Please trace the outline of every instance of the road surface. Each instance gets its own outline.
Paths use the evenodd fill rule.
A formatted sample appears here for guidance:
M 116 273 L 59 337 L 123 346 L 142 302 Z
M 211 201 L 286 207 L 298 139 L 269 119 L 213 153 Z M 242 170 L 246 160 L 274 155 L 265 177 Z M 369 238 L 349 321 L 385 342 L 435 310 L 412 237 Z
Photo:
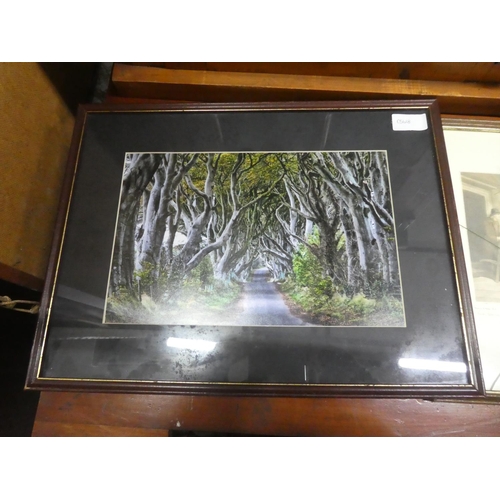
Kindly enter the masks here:
M 297 317 L 293 316 L 274 283 L 268 281 L 270 277 L 270 272 L 266 269 L 259 269 L 254 271 L 251 280 L 244 285 L 244 291 L 241 304 L 243 311 L 238 320 L 238 324 L 250 326 L 257 325 L 303 325 L 307 324 Z

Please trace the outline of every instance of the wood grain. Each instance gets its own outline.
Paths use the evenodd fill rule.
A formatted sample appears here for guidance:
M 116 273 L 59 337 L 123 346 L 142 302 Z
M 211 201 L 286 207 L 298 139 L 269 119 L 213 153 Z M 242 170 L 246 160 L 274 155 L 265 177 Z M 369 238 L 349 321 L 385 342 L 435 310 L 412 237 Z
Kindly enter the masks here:
M 145 62 L 141 63 L 127 63 L 133 65 L 186 70 L 283 74 L 356 77 L 371 78 L 400 79 L 467 82 L 480 82 L 489 83 L 500 82 L 500 64 L 492 62 L 372 62 L 186 62 Z
M 169 437 L 169 431 L 164 429 L 156 429 L 135 427 L 119 426 L 84 424 L 66 424 L 62 423 L 56 426 L 51 423 L 41 422 L 37 422 L 37 434 L 34 435 L 46 437 L 114 437 L 118 436 L 127 437 Z
M 0 262 L 0 279 L 21 286 L 28 288 L 32 290 L 41 291 L 43 288 L 44 280 L 15 268 L 4 264 Z
M 415 400 L 363 399 L 331 399 L 271 398 L 143 395 L 54 392 L 43 392 L 40 399 L 33 436 L 128 436 L 137 435 L 150 436 L 167 435 L 168 430 L 175 429 L 277 436 L 500 436 L 500 406 L 491 404 L 443 402 Z
M 112 76 L 113 93 L 119 96 L 186 101 L 214 102 L 336 100 L 399 99 L 416 98 L 437 98 L 442 113 L 488 116 L 500 115 L 500 84 L 402 80 L 349 77 L 210 71 L 184 70 L 120 64 L 115 64 Z

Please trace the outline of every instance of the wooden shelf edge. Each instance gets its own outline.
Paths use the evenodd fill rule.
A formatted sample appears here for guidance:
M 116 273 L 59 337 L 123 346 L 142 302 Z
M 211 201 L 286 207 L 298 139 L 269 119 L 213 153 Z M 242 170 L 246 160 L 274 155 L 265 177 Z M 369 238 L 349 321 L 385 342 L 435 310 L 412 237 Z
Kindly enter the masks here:
M 430 98 L 438 99 L 441 111 L 450 114 L 456 114 L 486 116 L 500 116 L 500 84 L 380 79 L 353 77 L 334 77 L 326 76 L 252 73 L 169 69 L 154 67 L 135 66 L 118 63 L 114 65 L 112 77 L 112 93 L 120 97 L 181 101 L 213 102 L 264 101 L 343 100 Z

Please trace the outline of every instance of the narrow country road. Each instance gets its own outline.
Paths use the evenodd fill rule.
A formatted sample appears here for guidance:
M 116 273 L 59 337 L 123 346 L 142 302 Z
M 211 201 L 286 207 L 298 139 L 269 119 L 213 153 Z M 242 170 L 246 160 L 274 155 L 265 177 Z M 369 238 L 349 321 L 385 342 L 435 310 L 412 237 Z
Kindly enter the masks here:
M 238 320 L 238 324 L 250 326 L 257 325 L 305 325 L 306 323 L 292 315 L 288 307 L 280 294 L 277 290 L 275 284 L 268 281 L 270 274 L 266 268 L 253 271 L 252 280 L 245 284 L 242 301 L 243 311 Z

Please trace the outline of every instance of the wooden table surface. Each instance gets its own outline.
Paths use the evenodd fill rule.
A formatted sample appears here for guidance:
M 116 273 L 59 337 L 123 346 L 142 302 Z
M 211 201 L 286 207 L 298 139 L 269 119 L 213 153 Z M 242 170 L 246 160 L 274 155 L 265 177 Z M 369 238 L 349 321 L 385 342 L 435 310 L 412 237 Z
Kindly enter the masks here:
M 171 430 L 187 430 L 207 432 L 279 436 L 500 436 L 500 405 L 480 403 L 385 399 L 268 398 L 111 394 L 56 392 L 42 392 L 32 436 L 168 436 Z

